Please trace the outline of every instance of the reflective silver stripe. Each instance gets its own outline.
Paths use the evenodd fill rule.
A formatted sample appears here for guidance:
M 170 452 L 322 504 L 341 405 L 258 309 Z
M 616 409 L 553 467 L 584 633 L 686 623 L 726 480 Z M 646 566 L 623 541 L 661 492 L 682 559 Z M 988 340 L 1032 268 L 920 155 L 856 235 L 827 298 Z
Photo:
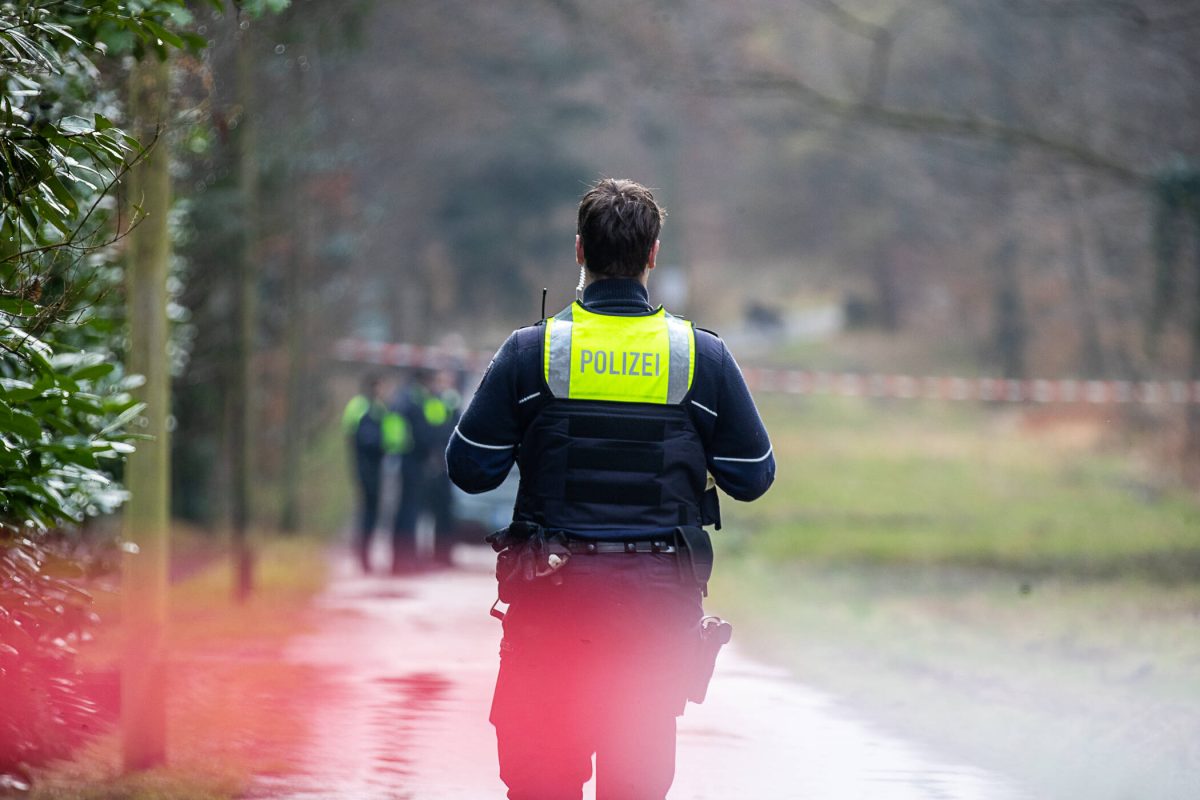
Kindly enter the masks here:
M 571 350 L 573 319 L 572 306 L 568 307 L 546 323 L 551 326 L 550 333 L 550 353 L 547 379 L 547 383 L 552 395 L 559 398 L 569 398 L 571 363 Z
M 690 322 L 673 317 L 668 314 L 665 318 L 669 336 L 670 358 L 669 362 L 667 403 L 677 405 L 682 403 L 690 387 L 689 380 L 689 366 L 691 359 L 691 347 Z
M 454 433 L 465 442 L 469 445 L 479 448 L 491 450 L 504 450 L 513 449 L 516 445 L 491 445 L 479 443 L 472 440 L 463 435 L 457 426 L 454 431 Z
M 769 446 L 768 451 L 761 456 L 756 458 L 719 457 L 713 455 L 712 460 L 717 461 L 723 461 L 747 463 L 757 463 L 765 460 L 773 453 L 773 446 Z

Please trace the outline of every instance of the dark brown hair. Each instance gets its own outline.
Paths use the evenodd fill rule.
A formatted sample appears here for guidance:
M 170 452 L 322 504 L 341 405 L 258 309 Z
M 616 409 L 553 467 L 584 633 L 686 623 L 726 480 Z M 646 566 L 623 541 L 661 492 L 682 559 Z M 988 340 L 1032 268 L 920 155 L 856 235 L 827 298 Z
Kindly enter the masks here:
M 638 277 L 647 265 L 651 251 L 659 235 L 666 212 L 658 205 L 649 189 L 631 180 L 604 178 L 597 182 L 584 196 L 579 205 L 577 226 L 588 270 L 597 275 L 608 277 Z

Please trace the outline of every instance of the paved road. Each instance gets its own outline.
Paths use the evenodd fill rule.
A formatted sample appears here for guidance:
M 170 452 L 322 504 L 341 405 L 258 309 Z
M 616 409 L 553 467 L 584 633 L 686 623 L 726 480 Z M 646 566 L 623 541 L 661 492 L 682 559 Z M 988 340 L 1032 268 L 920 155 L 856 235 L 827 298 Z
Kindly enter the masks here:
M 441 800 L 503 798 L 505 789 L 496 776 L 493 733 L 486 719 L 501 627 L 486 612 L 495 596 L 489 551 L 462 548 L 455 554 L 463 569 L 402 579 L 359 576 L 348 558 L 338 562 L 331 584 L 321 599 L 323 621 L 318 630 L 294 643 L 287 658 L 315 666 L 328 676 L 330 690 L 315 702 L 315 735 L 302 773 L 282 779 L 262 778 L 252 795 L 259 797 Z M 810 798 L 817 800 L 1007 800 L 1025 797 L 998 776 L 955 763 L 877 730 L 829 697 L 739 653 L 735 645 L 723 652 L 707 703 L 690 708 L 680 723 L 678 773 L 671 800 L 702 800 Z M 595 797 L 592 783 L 583 796 Z

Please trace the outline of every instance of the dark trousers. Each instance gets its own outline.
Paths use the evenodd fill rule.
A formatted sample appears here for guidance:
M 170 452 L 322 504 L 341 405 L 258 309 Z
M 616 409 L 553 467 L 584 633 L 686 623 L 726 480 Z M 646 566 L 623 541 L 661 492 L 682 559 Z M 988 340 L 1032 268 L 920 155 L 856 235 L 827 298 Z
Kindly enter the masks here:
M 407 455 L 401 458 L 400 473 L 400 496 L 393 524 L 393 569 L 400 569 L 415 564 L 416 556 L 416 541 L 415 532 L 416 524 L 421 508 L 423 460 L 413 455 Z
M 372 535 L 377 524 L 381 498 L 382 456 L 378 453 L 357 451 L 355 457 L 359 494 L 359 507 L 358 524 L 355 541 L 355 549 L 364 570 L 369 570 L 369 554 Z
M 699 588 L 680 579 L 673 555 L 607 554 L 594 556 L 574 555 L 560 573 L 561 585 L 543 577 L 529 584 L 513 601 L 505 619 L 500 668 L 490 717 L 497 733 L 500 772 L 511 800 L 577 799 L 591 773 L 591 756 L 596 758 L 598 800 L 663 800 L 674 778 L 675 720 L 685 706 L 685 677 L 694 659 L 702 613 Z
M 445 565 L 450 563 L 450 553 L 453 540 L 454 517 L 453 512 L 453 499 L 450 480 L 444 470 L 438 470 L 427 476 L 424 487 L 425 506 L 433 516 L 434 526 L 434 560 Z
M 416 537 L 415 530 L 418 518 L 423 511 L 429 510 L 434 515 L 434 559 L 447 564 L 450 559 L 450 548 L 452 544 L 453 512 L 450 482 L 444 470 L 429 467 L 427 457 L 404 456 L 401 466 L 401 493 L 393 527 L 393 543 L 394 565 L 400 568 L 414 564 L 416 560 Z

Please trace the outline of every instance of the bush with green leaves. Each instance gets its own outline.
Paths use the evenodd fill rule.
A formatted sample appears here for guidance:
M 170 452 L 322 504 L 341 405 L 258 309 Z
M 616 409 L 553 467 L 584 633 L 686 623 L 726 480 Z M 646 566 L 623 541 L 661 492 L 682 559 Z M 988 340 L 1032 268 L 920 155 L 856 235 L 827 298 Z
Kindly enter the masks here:
M 131 450 L 140 409 L 130 392 L 138 379 L 122 371 L 120 239 L 138 220 L 137 198 L 118 198 L 119 182 L 151 142 L 137 143 L 120 129 L 121 95 L 111 79 L 121 77 L 117 56 L 162 59 L 170 48 L 201 48 L 205 41 L 196 35 L 176 32 L 191 22 L 187 0 L 96 0 L 0 2 L 0 787 L 26 784 L 28 766 L 68 752 L 94 709 L 76 690 L 73 654 L 89 616 L 90 598 L 74 581 L 82 572 L 53 545 L 85 518 L 115 510 L 125 497 L 115 479 L 123 455 Z

